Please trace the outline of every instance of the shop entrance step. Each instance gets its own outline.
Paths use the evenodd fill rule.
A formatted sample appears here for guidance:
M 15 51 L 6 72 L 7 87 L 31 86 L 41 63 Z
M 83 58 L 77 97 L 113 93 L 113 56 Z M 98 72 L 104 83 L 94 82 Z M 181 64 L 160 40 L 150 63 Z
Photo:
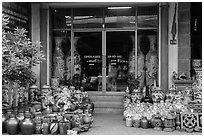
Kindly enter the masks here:
M 88 91 L 89 98 L 91 99 L 95 106 L 94 113 L 122 113 L 123 111 L 123 100 L 124 92 L 108 92 L 104 93 L 100 92 Z

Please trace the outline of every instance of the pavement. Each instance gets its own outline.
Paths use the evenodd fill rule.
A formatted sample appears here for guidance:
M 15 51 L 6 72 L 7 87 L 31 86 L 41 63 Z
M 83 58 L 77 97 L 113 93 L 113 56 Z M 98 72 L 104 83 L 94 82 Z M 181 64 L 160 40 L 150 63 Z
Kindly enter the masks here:
M 146 129 L 131 127 L 127 127 L 125 126 L 125 122 L 123 119 L 123 118 L 122 114 L 105 114 L 97 113 L 95 114 L 94 115 L 94 123 L 93 121 L 91 128 L 90 127 L 89 131 L 80 133 L 79 135 L 201 135 L 203 134 L 199 132 L 195 132 L 189 133 L 185 132 L 173 131 L 174 132 L 156 131 L 151 128 L 147 129 Z

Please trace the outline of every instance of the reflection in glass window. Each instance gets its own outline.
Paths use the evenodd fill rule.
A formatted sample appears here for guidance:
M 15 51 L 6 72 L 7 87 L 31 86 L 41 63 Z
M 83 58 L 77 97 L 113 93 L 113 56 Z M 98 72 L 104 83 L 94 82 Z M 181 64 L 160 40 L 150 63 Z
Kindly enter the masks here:
M 112 9 L 106 8 L 105 11 L 105 27 L 108 28 L 128 28 L 135 27 L 135 8 L 131 7 L 132 8 L 123 9 L 125 8 Z
M 123 92 L 127 86 L 127 81 L 128 77 L 131 73 L 134 74 L 135 68 L 135 56 L 134 39 L 135 37 L 134 32 L 108 32 L 107 35 L 107 39 L 106 43 L 107 43 L 106 51 L 107 55 L 106 62 L 106 70 L 107 78 L 106 76 L 107 87 L 107 91 L 121 91 Z
M 85 89 L 85 90 L 94 91 L 102 90 L 102 36 L 101 32 L 76 32 L 75 35 L 75 41 L 78 40 L 76 41 L 74 49 L 76 54 L 77 53 L 80 57 L 80 63 L 81 71 L 82 83 Z
M 156 29 L 158 26 L 158 7 L 156 6 L 151 6 L 147 7 L 138 7 L 137 10 L 138 27 L 139 28 L 148 28 L 152 29 L 152 28 Z
M 52 9 L 52 19 L 53 29 L 70 29 L 71 27 L 71 9 L 55 8 L 57 9 Z
M 74 19 L 73 17 L 73 22 L 74 28 L 102 28 L 102 24 L 103 20 L 102 18 L 103 14 L 103 9 L 101 8 L 75 8 L 74 10 L 73 8 Z

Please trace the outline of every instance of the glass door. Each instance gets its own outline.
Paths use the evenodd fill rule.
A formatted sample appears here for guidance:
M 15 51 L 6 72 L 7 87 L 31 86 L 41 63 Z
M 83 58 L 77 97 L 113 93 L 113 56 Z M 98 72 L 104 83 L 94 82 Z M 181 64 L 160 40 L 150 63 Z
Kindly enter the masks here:
M 74 69 L 76 73 L 78 70 L 82 79 L 82 84 L 85 90 L 88 91 L 102 91 L 102 33 L 100 32 L 75 32 L 74 35 L 74 58 L 78 58 L 76 62 L 74 62 Z
M 128 75 L 133 74 L 134 76 L 135 68 L 135 46 L 134 42 L 135 36 L 135 31 L 112 31 L 110 32 L 106 32 L 106 80 L 106 91 L 113 91 L 124 92 L 126 87 L 127 87 L 127 83 Z

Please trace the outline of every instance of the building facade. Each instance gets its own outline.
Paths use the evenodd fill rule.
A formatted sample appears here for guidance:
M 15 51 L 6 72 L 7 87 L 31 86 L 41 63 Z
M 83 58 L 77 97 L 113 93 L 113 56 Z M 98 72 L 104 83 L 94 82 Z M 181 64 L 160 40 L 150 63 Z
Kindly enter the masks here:
M 69 80 L 73 78 L 74 74 L 79 73 L 86 91 L 100 91 L 105 93 L 111 91 L 124 91 L 127 85 L 128 76 L 132 75 L 139 80 L 140 86 L 144 86 L 144 84 L 151 85 L 155 83 L 165 91 L 173 84 L 172 79 L 172 75 L 174 71 L 179 74 L 185 72 L 188 78 L 191 78 L 192 63 L 194 59 L 201 59 L 202 53 L 201 39 L 202 31 L 200 13 L 192 11 L 203 4 L 201 3 L 180 2 L 150 3 L 146 2 L 142 3 L 129 3 L 125 2 L 121 3 L 107 3 L 103 2 L 81 3 L 68 2 L 66 3 L 29 3 L 31 8 L 30 15 L 30 29 L 32 41 L 41 41 L 46 58 L 41 64 L 33 68 L 38 80 L 37 84 L 39 88 L 46 84 L 50 84 L 52 78 L 59 78 L 62 84 L 68 84 Z

